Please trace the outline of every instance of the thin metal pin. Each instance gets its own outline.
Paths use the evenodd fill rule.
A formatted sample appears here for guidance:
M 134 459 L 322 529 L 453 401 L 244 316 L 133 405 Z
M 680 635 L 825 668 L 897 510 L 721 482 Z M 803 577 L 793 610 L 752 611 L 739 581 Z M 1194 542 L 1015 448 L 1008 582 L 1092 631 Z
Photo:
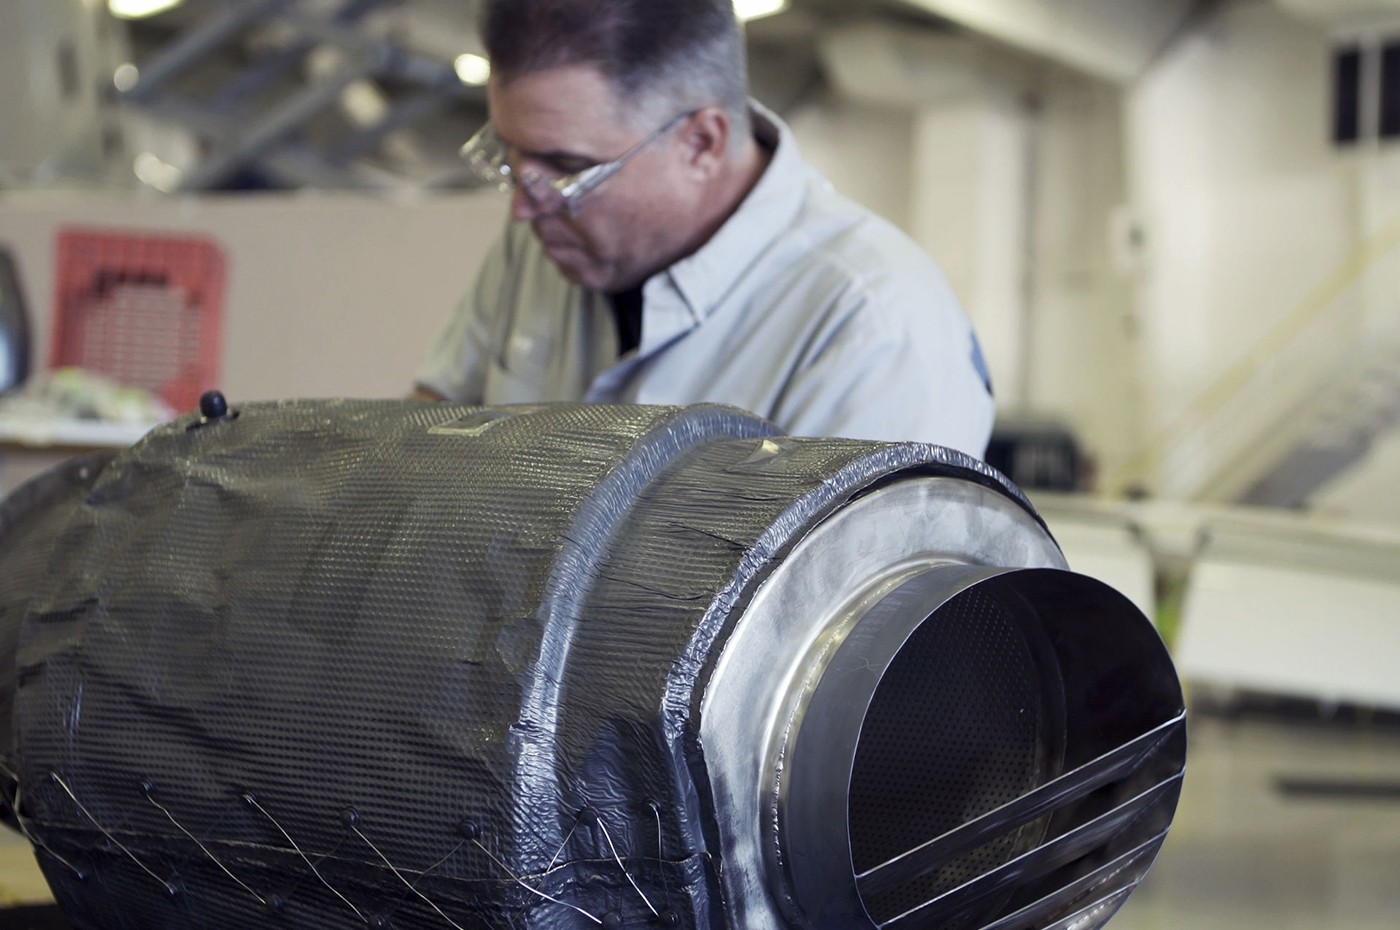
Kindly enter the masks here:
M 147 794 L 147 800 L 163 812 L 172 823 L 199 846 L 208 858 L 212 861 L 232 879 L 257 899 L 260 904 L 267 905 L 267 900 L 235 875 L 203 844 L 201 840 L 188 830 L 174 818 L 170 811 Z
M 514 881 L 535 895 L 580 913 L 596 924 L 602 926 L 602 920 L 581 908 L 553 897 L 544 892 L 534 888 L 512 873 L 510 869 L 493 854 L 478 840 L 471 841 L 484 852 L 492 861 Z
M 40 841 L 30 832 L 24 816 L 21 812 L 22 796 L 22 785 L 15 774 L 15 791 L 12 807 L 17 823 L 23 836 L 35 847 L 43 851 L 66 867 L 81 880 L 85 874 L 83 870 L 75 865 Z
M 669 903 L 669 891 L 664 858 L 662 822 L 659 811 L 659 805 L 654 801 L 650 801 L 649 805 L 655 817 L 657 828 L 657 861 L 663 884 L 663 893 L 665 900 Z
M 378 848 L 357 826 L 351 824 L 352 831 L 374 851 L 396 877 L 416 895 L 434 910 L 456 930 L 465 930 L 454 921 L 434 902 L 416 888 L 413 883 L 409 882 L 402 874 Z
M 569 841 L 577 830 L 580 818 L 576 817 L 573 825 L 563 840 L 559 848 L 550 861 L 546 869 L 547 872 L 554 867 L 559 857 L 567 846 Z
M 65 791 L 79 809 L 96 828 L 144 871 L 158 882 L 170 893 L 174 893 L 175 887 L 144 864 L 137 857 L 98 822 L 59 775 L 52 771 L 49 777 Z
M 266 817 L 282 834 L 319 880 L 351 909 L 360 920 L 368 924 L 368 920 L 358 908 L 324 878 L 316 867 L 294 840 L 280 824 L 256 799 L 252 794 L 244 794 L 242 798 Z
M 462 840 L 450 851 L 422 872 L 414 879 L 414 885 L 423 878 L 435 871 L 446 862 L 450 859 L 466 844 L 466 840 Z
M 597 823 L 602 831 L 616 862 L 626 878 L 654 916 L 658 916 L 658 912 L 630 874 L 619 855 L 603 820 L 600 814 L 597 818 Z

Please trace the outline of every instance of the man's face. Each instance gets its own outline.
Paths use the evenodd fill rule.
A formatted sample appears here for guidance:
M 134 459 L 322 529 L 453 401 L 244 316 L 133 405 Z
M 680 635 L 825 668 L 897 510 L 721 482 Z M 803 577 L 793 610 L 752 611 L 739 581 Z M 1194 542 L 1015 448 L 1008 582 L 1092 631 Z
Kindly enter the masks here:
M 530 222 L 547 255 L 570 281 L 595 290 L 609 292 L 631 288 L 681 255 L 695 231 L 685 221 L 693 212 L 695 187 L 686 170 L 685 148 L 678 131 L 662 135 L 625 164 L 619 172 L 585 196 L 575 216 L 565 210 L 544 214 L 521 188 L 511 195 L 514 219 Z M 568 66 L 519 76 L 503 83 L 493 78 L 488 89 L 491 118 L 500 137 L 510 146 L 512 171 L 533 170 L 552 178 L 616 159 L 657 127 L 630 124 L 618 110 L 611 87 L 599 72 L 587 66 Z

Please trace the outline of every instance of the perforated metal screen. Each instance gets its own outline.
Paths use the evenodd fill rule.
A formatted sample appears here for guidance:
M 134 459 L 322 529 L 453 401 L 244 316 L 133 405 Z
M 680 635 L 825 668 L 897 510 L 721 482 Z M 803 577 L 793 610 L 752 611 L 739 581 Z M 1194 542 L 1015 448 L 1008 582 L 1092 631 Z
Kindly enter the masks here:
M 1047 698 L 1045 657 L 1037 654 L 1022 628 L 1002 603 L 975 589 L 956 598 L 929 617 L 902 648 L 877 688 L 863 726 L 853 767 L 849 812 L 853 863 L 859 874 L 1023 795 L 1054 774 L 1063 725 Z M 892 919 L 1036 846 L 1045 825 L 1037 824 L 1000 837 L 961 856 L 934 873 L 895 891 L 866 899 L 864 904 L 877 921 Z M 949 930 L 970 926 L 971 914 L 944 925 Z

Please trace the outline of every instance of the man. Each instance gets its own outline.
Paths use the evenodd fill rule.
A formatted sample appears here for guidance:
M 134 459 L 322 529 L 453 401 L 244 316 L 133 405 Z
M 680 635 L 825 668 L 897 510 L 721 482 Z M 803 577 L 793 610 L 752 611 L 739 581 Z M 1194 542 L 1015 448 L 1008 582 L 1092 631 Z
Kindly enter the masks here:
M 800 156 L 783 122 L 748 98 L 742 35 L 728 0 L 486 0 L 481 29 L 493 69 L 487 93 L 492 121 L 463 148 L 476 171 L 512 194 L 512 222 L 496 242 L 448 326 L 416 374 L 420 396 L 488 404 L 563 400 L 611 403 L 684 404 L 706 401 L 733 404 L 766 417 L 791 434 L 933 442 L 982 457 L 995 413 L 988 380 L 970 325 L 936 266 L 902 232 L 840 196 Z

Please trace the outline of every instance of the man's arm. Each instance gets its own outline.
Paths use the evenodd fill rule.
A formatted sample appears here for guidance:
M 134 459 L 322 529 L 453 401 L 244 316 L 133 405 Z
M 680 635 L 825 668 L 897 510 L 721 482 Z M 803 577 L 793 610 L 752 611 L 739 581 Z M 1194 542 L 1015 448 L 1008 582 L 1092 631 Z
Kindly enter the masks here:
M 457 303 L 446 325 L 422 359 L 415 374 L 412 397 L 417 399 L 475 404 L 483 403 L 485 379 L 491 351 L 489 335 L 495 313 L 511 312 L 509 307 L 502 307 L 502 282 L 513 272 L 510 267 L 509 228 L 496 239 L 477 272 L 470 288 Z

